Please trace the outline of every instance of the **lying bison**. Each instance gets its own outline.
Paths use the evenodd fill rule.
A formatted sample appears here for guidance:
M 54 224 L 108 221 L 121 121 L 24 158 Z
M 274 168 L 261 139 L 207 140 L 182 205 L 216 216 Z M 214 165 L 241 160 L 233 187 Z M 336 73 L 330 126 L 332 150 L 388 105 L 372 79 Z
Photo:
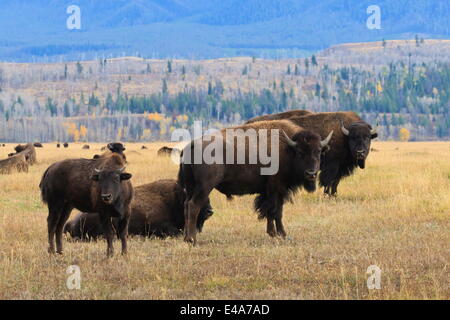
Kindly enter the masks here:
M 132 235 L 153 236 L 163 238 L 169 236 L 176 236 L 181 234 L 184 227 L 184 207 L 185 193 L 179 184 L 174 180 L 160 180 L 155 182 L 137 187 L 135 189 L 135 196 L 133 201 L 129 225 L 128 234 Z M 75 218 L 67 223 L 64 230 L 69 233 L 72 237 L 86 241 L 93 239 L 96 240 L 99 236 L 103 235 L 103 231 L 98 214 L 93 214 L 79 213 Z M 197 230 L 201 232 L 205 221 L 213 214 L 209 201 L 206 206 L 201 209 L 197 222 Z M 113 217 L 113 224 L 117 227 L 117 219 Z
M 90 146 L 88 145 L 83 145 L 82 149 L 85 150 L 89 150 L 90 148 Z
M 321 137 L 325 137 L 333 129 L 335 133 L 330 143 L 330 150 L 322 155 L 321 164 L 320 183 L 324 188 L 324 193 L 331 196 L 336 196 L 338 184 L 342 178 L 351 175 L 356 167 L 365 168 L 365 162 L 370 150 L 371 140 L 378 136 L 377 131 L 353 112 L 325 112 L 299 117 L 295 117 L 288 119 L 297 125 L 318 133 Z
M 246 123 L 247 124 L 259 121 L 264 121 L 281 120 L 290 118 L 296 116 L 301 116 L 313 114 L 312 112 L 305 110 L 291 110 L 285 112 L 274 114 L 258 116 L 248 120 Z
M 35 146 L 33 147 L 39 148 L 43 148 L 43 147 L 42 143 L 38 142 L 37 142 L 33 144 Z
M 283 205 L 288 199 L 291 193 L 302 187 L 311 192 L 315 190 L 316 175 L 319 169 L 321 150 L 327 146 L 333 132 L 325 140 L 321 140 L 320 136 L 308 130 L 303 129 L 286 120 L 280 121 L 263 121 L 223 130 L 218 133 L 211 139 L 197 139 L 187 145 L 183 150 L 178 178 L 180 184 L 186 191 L 187 197 L 185 203 L 185 241 L 195 243 L 196 239 L 196 227 L 197 219 L 200 209 L 206 205 L 211 191 L 215 189 L 229 197 L 235 195 L 258 194 L 255 203 L 255 208 L 259 213 L 259 219 L 267 218 L 267 233 L 271 236 L 281 235 L 284 239 L 286 235 L 282 222 L 282 211 Z M 196 161 L 195 156 L 198 147 L 204 153 L 216 139 L 223 142 L 223 148 L 214 154 L 222 154 L 217 161 Z M 266 155 L 278 156 L 278 170 L 270 175 L 263 175 L 261 169 L 266 166 L 254 153 L 255 149 L 264 150 Z M 246 137 L 249 132 L 263 136 L 268 129 L 271 134 L 267 138 L 267 145 L 259 140 L 251 144 L 252 137 Z M 243 156 L 242 147 L 245 151 L 245 161 L 236 161 L 236 157 Z M 230 140 L 227 131 L 233 129 L 234 135 Z M 278 144 L 277 149 L 270 150 L 273 144 Z M 227 154 L 227 149 L 234 151 Z M 223 156 L 227 157 L 225 162 Z
M 169 148 L 171 147 L 164 146 L 159 149 L 157 153 L 158 156 L 169 156 L 173 153 L 172 152 L 179 154 L 180 152 L 180 150 L 176 148 Z
M 19 154 L 15 154 L 8 158 L 4 160 L 0 160 L 0 174 L 10 174 L 14 171 L 21 172 L 28 172 L 28 163 L 27 161 L 24 153 L 17 153 Z
M 113 234 L 111 218 L 115 217 L 119 219 L 118 230 L 122 244 L 122 254 L 127 253 L 127 233 L 133 195 L 133 188 L 130 180 L 132 175 L 125 172 L 125 161 L 119 154 L 110 154 L 112 155 L 95 160 L 83 159 L 64 160 L 53 164 L 44 173 L 40 185 L 42 199 L 48 206 L 49 211 L 48 220 L 48 230 L 49 252 L 55 253 L 54 239 L 56 234 L 56 253 L 63 253 L 62 236 L 64 226 L 71 212 L 75 208 L 83 212 L 98 213 L 104 230 L 107 243 L 107 256 L 113 256 Z
M 18 145 L 14 148 L 16 152 L 16 153 L 9 154 L 8 156 L 11 157 L 18 154 L 22 154 L 25 156 L 26 160 L 29 165 L 33 165 L 38 162 L 37 161 L 36 151 L 34 145 L 30 143 L 29 144 L 23 145 Z

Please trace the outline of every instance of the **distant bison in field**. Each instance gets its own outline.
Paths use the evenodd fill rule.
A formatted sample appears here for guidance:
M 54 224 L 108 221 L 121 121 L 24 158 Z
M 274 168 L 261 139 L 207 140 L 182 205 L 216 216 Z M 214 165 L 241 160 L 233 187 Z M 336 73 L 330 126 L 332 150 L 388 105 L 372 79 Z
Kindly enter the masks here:
M 18 172 L 28 172 L 28 163 L 27 161 L 24 153 L 18 153 L 6 159 L 2 160 L 0 160 L 0 174 L 11 174 L 14 170 Z
M 292 110 L 284 112 L 275 114 L 264 115 L 256 117 L 250 119 L 245 123 L 247 124 L 259 121 L 266 121 L 281 120 L 290 118 L 296 116 L 301 116 L 313 114 L 312 112 L 305 110 Z
M 22 153 L 25 157 L 28 164 L 33 165 L 36 163 L 37 163 L 37 159 L 36 152 L 35 148 L 33 144 L 29 143 L 30 144 L 22 145 L 17 145 L 15 148 L 16 154 L 18 154 Z M 15 154 L 12 154 L 12 156 L 15 155 Z
M 90 146 L 89 145 L 85 145 L 81 148 L 85 150 L 91 149 L 90 148 Z
M 144 150 L 149 149 L 145 146 L 142 146 L 141 149 Z
M 128 234 L 133 235 L 164 237 L 181 235 L 184 227 L 184 207 L 185 193 L 176 181 L 168 179 L 169 180 L 161 180 L 141 186 L 135 188 L 135 197 L 132 204 L 132 208 L 129 225 Z M 80 213 L 72 220 L 67 223 L 64 231 L 70 233 L 72 237 L 87 241 L 92 239 L 96 240 L 99 236 L 103 235 L 103 231 L 98 214 L 90 214 Z M 205 221 L 213 214 L 209 201 L 206 206 L 201 209 L 197 223 L 197 230 L 201 232 Z M 113 225 L 117 227 L 117 219 L 113 217 Z
M 33 147 L 39 148 L 43 148 L 43 147 L 42 143 L 38 142 L 37 142 L 33 144 L 35 146 Z
M 125 146 L 121 143 L 110 143 L 105 147 L 100 150 L 106 150 L 107 147 L 109 149 L 101 155 L 95 154 L 97 155 L 94 155 L 93 159 L 98 159 L 100 158 L 109 156 L 109 155 L 114 153 L 120 155 L 124 160 L 126 163 L 126 157 L 124 153 L 122 152 L 126 150 Z
M 303 187 L 310 192 L 314 191 L 316 186 L 316 177 L 319 170 L 321 150 L 326 147 L 332 136 L 332 130 L 326 139 L 322 140 L 319 135 L 311 131 L 301 128 L 286 120 L 279 121 L 262 121 L 223 130 L 206 139 L 197 139 L 188 144 L 183 150 L 178 179 L 180 185 L 185 189 L 187 196 L 185 204 L 185 241 L 196 243 L 196 223 L 200 209 L 208 203 L 210 193 L 215 189 L 230 198 L 234 195 L 258 194 L 255 203 L 255 208 L 259 213 L 259 219 L 267 219 L 267 233 L 271 236 L 279 235 L 285 239 L 286 235 L 282 221 L 282 211 L 284 203 L 289 199 L 291 193 Z M 218 151 L 221 155 L 213 163 L 209 164 L 204 161 L 199 162 L 194 160 L 195 149 L 200 149 L 202 155 L 206 148 L 211 149 L 211 144 L 217 139 L 224 148 Z M 274 173 L 262 174 L 261 169 L 269 166 L 255 154 L 260 153 L 276 155 L 278 164 Z M 266 143 L 262 143 L 262 138 L 251 143 L 252 138 L 259 135 L 265 136 Z M 229 164 L 227 149 L 234 150 L 231 156 L 235 159 Z M 245 158 L 243 163 L 235 160 L 238 154 Z M 233 130 L 234 137 L 227 137 L 227 130 Z M 271 150 L 273 144 L 277 149 Z
M 165 146 L 163 147 L 162 147 L 157 151 L 157 155 L 160 156 L 170 156 L 172 153 L 173 152 L 177 154 L 180 154 L 181 151 L 180 150 L 176 148 L 172 148 Z
M 57 143 L 56 147 L 59 148 L 60 148 L 60 143 Z
M 64 148 L 68 148 L 69 146 L 69 144 L 67 142 L 63 144 Z
M 321 171 L 319 179 L 321 186 L 324 186 L 324 193 L 334 197 L 337 193 L 337 188 L 341 178 L 351 175 L 356 167 L 365 168 L 365 162 L 370 150 L 371 140 L 378 136 L 377 132 L 369 124 L 365 122 L 354 112 L 323 112 L 300 117 L 293 117 L 288 119 L 297 125 L 315 132 L 324 138 L 332 129 L 335 133 L 330 143 L 330 150 L 322 155 L 321 164 Z
M 82 159 L 76 159 L 64 160 L 53 164 L 44 172 L 40 185 L 42 201 L 48 205 L 48 230 L 49 252 L 54 254 L 55 250 L 54 241 L 56 237 L 56 253 L 63 253 L 62 238 L 63 230 L 71 211 L 75 208 L 83 212 L 98 213 L 100 218 L 107 242 L 107 256 L 112 256 L 114 251 L 112 242 L 113 238 L 113 228 L 111 218 L 118 218 L 118 231 L 122 244 L 122 254 L 127 253 L 127 237 L 128 225 L 131 212 L 131 203 L 133 196 L 133 188 L 130 180 L 132 176 L 125 172 L 125 160 L 116 153 L 96 160 Z

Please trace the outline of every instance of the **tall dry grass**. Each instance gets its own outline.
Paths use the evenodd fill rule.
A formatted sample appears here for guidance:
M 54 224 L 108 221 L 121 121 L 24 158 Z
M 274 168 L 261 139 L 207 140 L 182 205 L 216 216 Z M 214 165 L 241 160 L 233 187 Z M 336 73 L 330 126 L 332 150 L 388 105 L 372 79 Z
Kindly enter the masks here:
M 99 152 L 100 145 L 91 145 L 91 150 L 81 150 L 81 144 L 72 144 L 69 149 L 57 149 L 55 144 L 48 144 L 37 150 L 39 164 L 30 168 L 30 172 L 0 177 L 0 299 L 232 299 L 449 299 L 450 187 L 450 144 L 442 142 L 428 143 L 411 143 L 377 142 L 373 146 L 377 151 L 370 154 L 367 167 L 341 183 L 338 199 L 325 199 L 319 191 L 313 194 L 298 193 L 293 203 L 285 206 L 284 220 L 289 240 L 272 239 L 265 234 L 265 223 L 258 221 L 252 209 L 253 197 L 247 196 L 228 202 L 223 195 L 214 192 L 211 199 L 216 213 L 206 224 L 203 233 L 198 236 L 198 246 L 193 248 L 183 243 L 181 238 L 162 240 L 135 238 L 130 239 L 128 257 L 117 255 L 111 259 L 105 259 L 105 241 L 94 243 L 65 242 L 65 255 L 52 257 L 47 254 L 46 224 L 47 210 L 41 203 L 38 186 L 41 175 L 48 165 L 59 160 L 76 157 L 90 157 Z M 148 150 L 140 150 L 140 144 L 127 144 L 127 155 L 130 163 L 128 169 L 134 176 L 132 180 L 135 186 L 163 178 L 175 178 L 178 168 L 166 158 L 156 158 L 156 151 L 162 144 L 150 144 Z M 69 290 L 66 286 L 66 267 L 75 264 L 81 267 L 81 290 Z M 381 290 L 368 290 L 366 269 L 371 265 L 377 265 L 382 269 Z M 13 146 L 0 149 L 0 158 L 5 158 Z

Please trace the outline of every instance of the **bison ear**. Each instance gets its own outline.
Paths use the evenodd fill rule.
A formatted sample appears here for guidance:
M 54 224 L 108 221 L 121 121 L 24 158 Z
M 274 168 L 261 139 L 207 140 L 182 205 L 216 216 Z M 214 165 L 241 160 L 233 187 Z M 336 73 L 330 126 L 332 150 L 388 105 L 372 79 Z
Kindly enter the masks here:
M 378 137 L 378 133 L 375 133 L 371 134 L 371 139 L 374 139 Z
M 120 178 L 123 182 L 125 180 L 130 180 L 132 178 L 132 174 L 128 173 L 122 173 L 120 174 Z
M 91 180 L 95 181 L 99 181 L 99 175 L 98 174 L 94 174 L 91 176 Z

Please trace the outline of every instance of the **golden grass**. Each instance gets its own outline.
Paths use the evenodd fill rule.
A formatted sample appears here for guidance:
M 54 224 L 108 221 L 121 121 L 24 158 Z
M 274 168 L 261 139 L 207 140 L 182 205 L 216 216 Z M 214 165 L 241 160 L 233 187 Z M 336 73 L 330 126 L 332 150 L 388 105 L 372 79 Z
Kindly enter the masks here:
M 341 182 L 338 199 L 324 199 L 320 192 L 313 194 L 298 193 L 294 202 L 285 206 L 285 225 L 289 236 L 289 240 L 272 239 L 265 234 L 265 223 L 257 220 L 252 208 L 253 197 L 244 197 L 228 202 L 223 195 L 214 192 L 211 199 L 216 213 L 206 224 L 203 233 L 198 236 L 198 246 L 193 248 L 183 243 L 181 238 L 162 240 L 130 238 L 128 257 L 117 255 L 111 259 L 105 259 L 105 242 L 81 243 L 65 241 L 65 252 L 63 256 L 51 256 L 47 254 L 46 208 L 41 204 L 38 187 L 41 175 L 48 165 L 55 161 L 73 157 L 89 157 L 99 152 L 100 144 L 91 145 L 92 150 L 81 150 L 82 144 L 72 144 L 69 149 L 57 149 L 54 143 L 37 150 L 39 164 L 30 168 L 30 172 L 0 177 L 0 299 L 264 299 L 449 299 L 450 187 L 450 144 L 445 142 L 418 143 L 376 142 L 373 147 L 379 151 L 370 154 L 366 170 L 358 170 L 356 175 Z M 177 166 L 165 158 L 156 158 L 156 151 L 162 144 L 150 144 L 148 150 L 140 150 L 141 144 L 127 144 L 130 173 L 134 173 L 133 182 L 135 186 L 162 178 L 176 178 Z M 66 289 L 67 267 L 73 264 L 80 266 L 82 279 L 81 290 Z M 377 265 L 382 269 L 381 290 L 368 290 L 366 270 L 369 265 Z M 12 144 L 0 149 L 0 158 L 4 158 L 12 149 Z

